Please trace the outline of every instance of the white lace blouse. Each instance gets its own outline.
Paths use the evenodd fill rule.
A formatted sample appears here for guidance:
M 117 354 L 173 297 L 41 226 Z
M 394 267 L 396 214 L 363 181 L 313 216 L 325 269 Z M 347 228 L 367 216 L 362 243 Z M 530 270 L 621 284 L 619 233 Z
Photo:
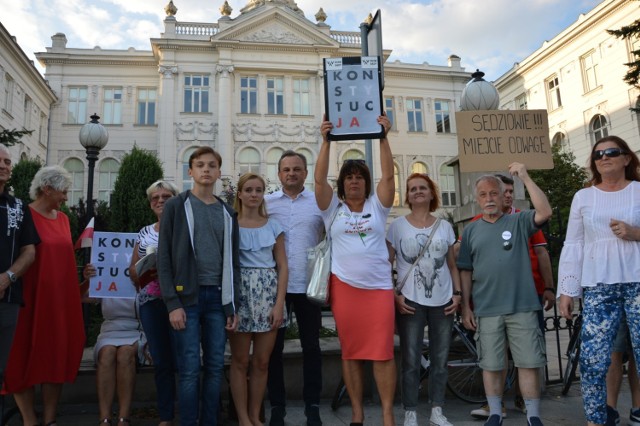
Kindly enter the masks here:
M 615 236 L 609 225 L 612 219 L 620 220 L 634 227 L 640 227 L 640 182 L 633 181 L 622 190 L 611 192 L 606 192 L 594 187 L 583 189 L 577 192 L 573 198 L 564 246 L 560 258 L 558 282 L 558 295 L 581 296 L 583 287 L 591 287 L 601 284 L 640 282 L 640 242 L 624 240 Z

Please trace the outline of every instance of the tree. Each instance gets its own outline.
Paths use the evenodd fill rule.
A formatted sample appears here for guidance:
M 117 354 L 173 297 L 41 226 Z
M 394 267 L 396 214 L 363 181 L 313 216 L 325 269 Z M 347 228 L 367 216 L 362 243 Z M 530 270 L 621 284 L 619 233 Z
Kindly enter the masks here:
M 554 168 L 549 170 L 533 170 L 528 173 L 544 192 L 548 198 L 554 212 L 553 216 L 546 226 L 545 232 L 549 243 L 549 249 L 552 259 L 557 261 L 564 241 L 570 209 L 574 194 L 586 185 L 588 176 L 586 170 L 575 163 L 575 157 L 573 153 L 562 149 L 558 143 L 552 147 Z
M 640 49 L 633 51 L 634 61 L 624 64 L 629 68 L 623 79 L 628 84 L 637 88 L 640 88 L 639 79 L 640 81 Z M 636 19 L 631 25 L 624 26 L 617 30 L 607 30 L 608 33 L 616 37 L 624 40 L 627 39 L 634 40 L 640 36 L 640 19 Z M 633 111 L 640 112 L 640 108 L 629 108 Z
M 161 163 L 155 154 L 134 146 L 130 153 L 126 154 L 123 158 L 111 197 L 110 218 L 110 230 L 116 232 L 137 232 L 144 226 L 157 221 L 149 206 L 146 190 L 152 183 L 163 178 L 163 171 Z
M 13 166 L 10 180 L 8 182 L 8 186 L 13 188 L 14 195 L 22 200 L 26 204 L 30 203 L 32 200 L 29 195 L 29 191 L 31 183 L 35 175 L 42 165 L 38 160 L 32 159 L 22 159 Z
M 9 130 L 7 129 L 0 131 L 0 143 L 7 146 L 11 146 L 19 142 L 22 136 L 27 135 L 31 135 L 33 132 L 33 130 L 28 130 L 24 128 L 19 131 L 15 129 Z

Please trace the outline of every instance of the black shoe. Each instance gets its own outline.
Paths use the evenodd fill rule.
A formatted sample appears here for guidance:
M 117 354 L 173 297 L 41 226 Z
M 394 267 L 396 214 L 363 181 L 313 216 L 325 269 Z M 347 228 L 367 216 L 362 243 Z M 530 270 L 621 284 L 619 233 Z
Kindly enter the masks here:
M 319 412 L 319 405 L 307 405 L 305 408 L 305 415 L 307 418 L 307 426 L 322 426 L 322 423 Z
M 286 412 L 285 407 L 281 406 L 275 406 L 271 408 L 271 414 L 270 419 L 269 426 L 285 426 L 284 419 L 285 415 L 286 417 Z
M 608 405 L 606 407 L 607 415 L 607 419 L 605 423 L 605 426 L 615 426 L 620 424 L 620 418 L 619 414 L 617 410 Z

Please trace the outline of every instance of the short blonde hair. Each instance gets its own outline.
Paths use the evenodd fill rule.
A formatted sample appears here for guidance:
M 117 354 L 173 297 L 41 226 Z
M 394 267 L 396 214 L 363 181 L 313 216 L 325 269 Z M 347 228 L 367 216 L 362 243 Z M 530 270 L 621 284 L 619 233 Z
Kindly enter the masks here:
M 166 190 L 172 193 L 173 197 L 174 196 L 178 195 L 179 190 L 173 183 L 166 181 L 162 180 L 158 180 L 150 185 L 147 189 L 146 192 L 148 200 L 151 201 L 151 197 L 153 193 L 159 190 Z
M 71 187 L 72 181 L 70 173 L 67 170 L 60 166 L 54 165 L 56 166 L 49 166 L 41 168 L 34 177 L 31 183 L 29 193 L 31 199 L 35 199 L 42 195 L 44 187 L 48 186 L 57 191 L 65 192 Z

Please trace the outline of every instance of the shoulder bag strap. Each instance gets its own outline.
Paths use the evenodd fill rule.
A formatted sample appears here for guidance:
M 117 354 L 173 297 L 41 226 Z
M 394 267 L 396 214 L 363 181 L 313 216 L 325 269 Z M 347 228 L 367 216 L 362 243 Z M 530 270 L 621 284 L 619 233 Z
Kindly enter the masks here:
M 437 218 L 434 224 L 431 232 L 426 243 L 425 244 L 422 249 L 418 256 L 414 261 L 409 269 L 401 281 L 396 287 L 396 293 L 400 294 L 401 290 L 404 286 L 409 275 L 412 271 L 419 261 L 423 256 L 428 248 L 437 229 L 440 223 L 441 219 Z

